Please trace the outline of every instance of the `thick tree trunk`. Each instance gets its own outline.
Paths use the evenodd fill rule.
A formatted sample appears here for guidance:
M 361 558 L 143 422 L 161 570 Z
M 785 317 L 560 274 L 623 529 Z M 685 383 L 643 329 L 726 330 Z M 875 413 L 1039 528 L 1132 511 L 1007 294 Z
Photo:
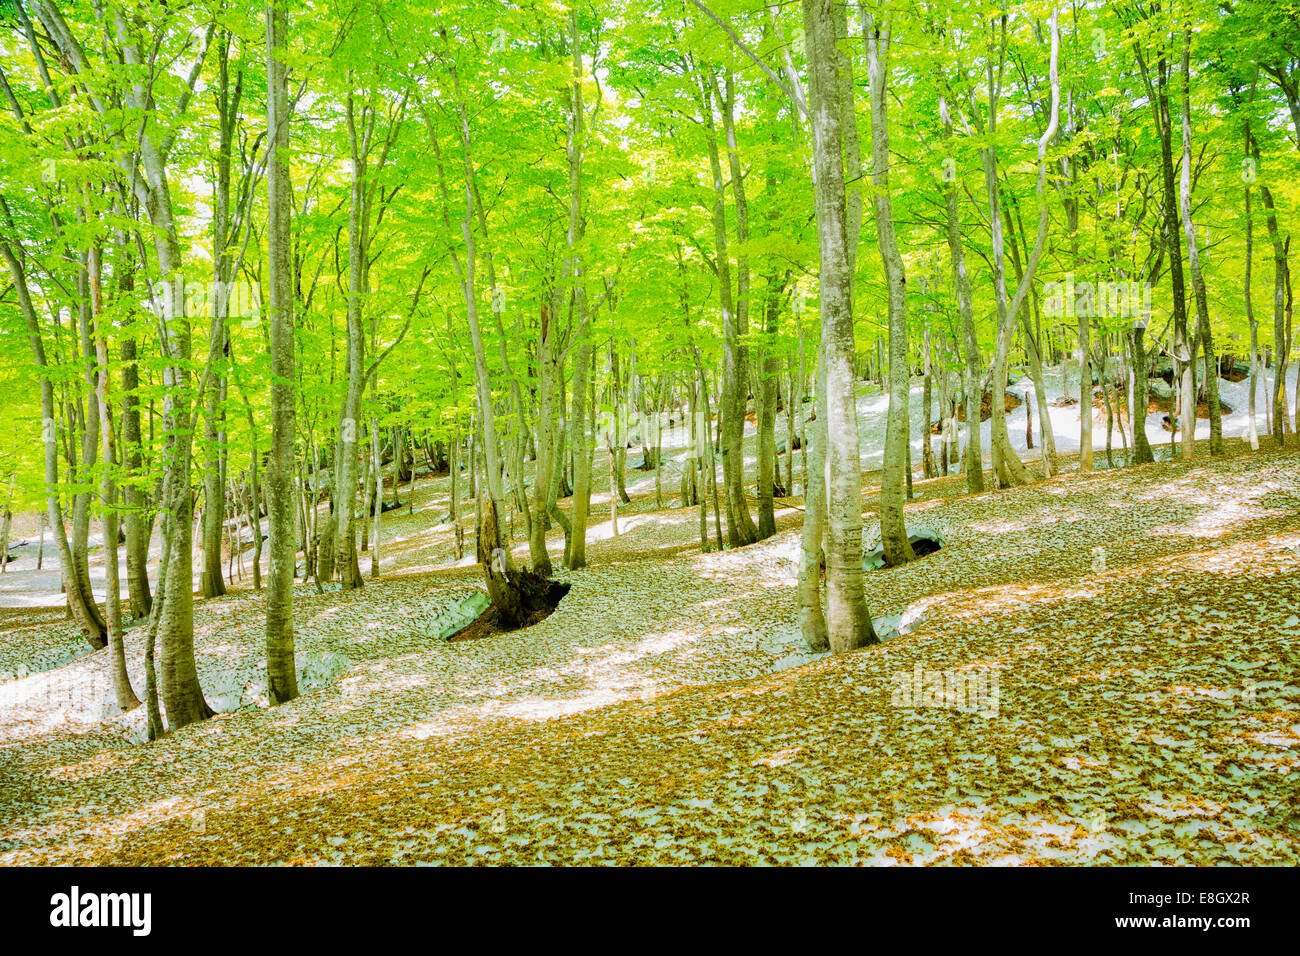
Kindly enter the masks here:
M 292 611 L 292 593 L 295 559 L 293 505 L 294 452 L 296 420 L 293 278 L 290 209 L 290 115 L 285 64 L 281 54 L 288 44 L 288 13 L 284 6 L 273 4 L 267 6 L 266 21 L 267 30 L 268 126 L 271 131 L 268 161 L 268 249 L 270 268 L 268 320 L 272 370 L 271 399 L 271 446 L 266 483 L 270 547 L 265 629 L 269 699 L 274 704 L 286 702 L 298 696 Z
M 1135 464 L 1151 463 L 1155 460 L 1146 433 L 1146 423 L 1148 404 L 1147 375 L 1144 340 L 1146 325 L 1145 320 L 1138 320 L 1131 326 L 1130 334 L 1133 368 L 1133 407 L 1131 414 L 1134 435 L 1133 450 L 1133 460 Z
M 877 641 L 863 593 L 861 475 L 855 401 L 856 362 L 853 327 L 842 138 L 843 109 L 837 63 L 834 8 L 832 0 L 803 0 L 804 27 L 809 58 L 812 96 L 810 106 L 814 143 L 816 206 L 819 242 L 822 333 L 821 359 L 825 372 L 826 404 L 816 414 L 826 422 L 828 470 L 826 557 L 826 623 L 830 649 L 839 654 Z M 867 14 L 863 30 L 882 76 L 889 32 L 877 27 Z
M 163 383 L 167 386 L 162 423 L 168 437 L 164 453 L 165 486 L 162 509 L 171 523 L 171 549 L 166 561 L 165 582 L 160 585 L 161 610 L 158 622 L 158 637 L 161 645 L 160 690 L 169 730 L 210 717 L 214 713 L 205 701 L 197 677 L 193 640 L 193 585 L 192 576 L 193 500 L 190 481 L 191 469 L 192 385 L 190 369 L 192 341 L 182 296 L 172 295 L 166 323 L 172 345 L 167 351 Z M 175 245 L 175 233 L 169 228 L 158 241 L 161 274 L 169 280 L 179 274 L 179 250 Z

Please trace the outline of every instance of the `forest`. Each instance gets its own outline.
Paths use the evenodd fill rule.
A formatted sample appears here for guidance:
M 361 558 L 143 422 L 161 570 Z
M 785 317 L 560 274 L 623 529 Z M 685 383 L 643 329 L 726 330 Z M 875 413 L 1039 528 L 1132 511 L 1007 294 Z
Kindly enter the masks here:
M 1300 219 L 1300 4 L 1273 0 L 0 0 L 0 864 L 1291 864 L 1300 858 L 1300 388 L 1288 252 Z

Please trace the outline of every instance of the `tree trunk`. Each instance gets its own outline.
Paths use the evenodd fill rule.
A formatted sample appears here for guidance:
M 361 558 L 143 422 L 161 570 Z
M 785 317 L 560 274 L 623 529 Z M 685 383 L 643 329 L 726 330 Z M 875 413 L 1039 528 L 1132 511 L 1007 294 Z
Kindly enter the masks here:
M 363 585 L 357 555 L 356 524 L 355 516 L 358 478 L 357 470 L 362 394 L 365 382 L 365 338 L 363 302 L 368 289 L 367 249 L 367 169 L 369 130 L 359 141 L 355 124 L 353 99 L 349 94 L 346 105 L 350 140 L 351 178 L 348 230 L 347 350 L 346 357 L 347 386 L 339 427 L 337 486 L 333 489 L 335 534 L 334 557 L 343 590 L 360 589 Z
M 1090 319 L 1086 313 L 1077 317 L 1078 321 L 1078 356 L 1080 380 L 1079 395 L 1080 423 L 1080 458 L 1079 471 L 1083 473 L 1092 470 L 1094 453 L 1092 428 L 1093 400 L 1094 393 L 1090 360 Z
M 744 288 L 739 290 L 739 301 L 733 286 L 727 230 L 725 185 L 714 122 L 715 77 L 709 67 L 699 69 L 699 101 L 703 117 L 713 185 L 712 217 L 723 331 L 722 387 L 718 410 L 721 451 L 723 459 L 723 493 L 726 499 L 728 542 L 733 548 L 756 541 L 757 530 L 753 525 L 744 496 L 742 443 L 748 378 L 739 338 L 741 334 L 739 308 L 747 308 L 748 277 L 747 264 L 742 274 Z M 728 114 L 733 105 L 718 92 L 716 98 L 725 122 L 731 123 Z M 739 185 L 743 197 L 743 179 L 733 179 L 733 193 Z
M 1162 78 L 1155 96 L 1150 97 L 1160 143 L 1165 243 L 1170 262 L 1170 273 L 1172 286 L 1173 332 L 1172 354 L 1175 372 L 1180 384 L 1179 415 L 1185 419 L 1190 408 L 1190 428 L 1187 421 L 1180 421 L 1183 458 L 1190 460 L 1194 455 L 1194 441 L 1196 396 L 1193 382 L 1192 345 L 1188 336 L 1186 309 L 1186 294 L 1181 245 L 1178 226 L 1179 214 L 1172 147 L 1172 116 L 1169 106 L 1168 81 Z M 1162 58 L 1159 64 L 1159 76 L 1165 78 L 1169 76 L 1168 61 Z
M 583 238 L 585 228 L 582 186 L 582 165 L 585 153 L 585 120 L 582 86 L 582 63 L 577 7 L 575 3 L 570 9 L 570 43 L 574 71 L 569 98 L 567 139 L 566 143 L 569 177 L 569 211 L 567 237 L 569 274 L 572 282 L 572 307 L 579 320 L 574 351 L 572 404 L 568 423 L 573 465 L 572 528 L 564 561 L 572 571 L 586 566 L 585 545 L 591 483 L 589 448 L 587 394 L 592 361 L 591 336 L 591 317 L 588 311 L 583 261 L 576 248 Z
M 927 327 L 923 333 L 923 419 L 924 423 L 923 438 L 923 477 L 928 479 L 936 476 L 937 471 L 935 464 L 930 422 L 933 409 L 932 352 L 930 337 L 930 331 Z
M 879 248 L 888 291 L 888 381 L 889 397 L 880 496 L 881 543 L 886 564 L 893 567 L 915 559 L 906 528 L 903 507 L 911 476 L 909 432 L 910 368 L 904 267 L 897 245 L 889 183 L 888 94 L 888 58 L 890 35 L 887 25 L 874 25 L 864 21 L 869 77 L 872 124 L 872 185 Z M 851 415 L 854 454 L 856 466 L 857 446 L 856 415 Z M 861 566 L 860 514 L 856 563 L 860 582 Z M 851 381 L 848 396 L 852 402 L 854 394 Z M 852 347 L 851 322 L 847 346 Z
M 814 135 L 814 156 L 819 247 L 822 328 L 821 362 L 825 372 L 826 405 L 818 410 L 818 420 L 825 419 L 828 466 L 826 570 L 826 624 L 830 649 L 839 654 L 877 641 L 863 593 L 862 556 L 861 475 L 855 401 L 856 362 L 853 327 L 842 138 L 843 109 L 837 63 L 834 8 L 832 0 L 803 0 L 804 29 L 809 56 L 811 87 L 810 117 Z M 864 29 L 881 87 L 889 36 L 865 16 Z
M 118 507 L 114 476 L 117 459 L 110 394 L 107 335 L 103 327 L 103 307 L 100 280 L 100 252 L 97 244 L 92 247 L 89 259 L 91 304 L 98 333 L 95 341 L 98 370 L 96 395 L 102 427 L 101 432 L 104 472 L 101 484 L 101 500 L 104 510 L 102 525 L 105 564 L 107 625 L 111 659 L 112 683 L 116 700 L 123 713 L 139 705 L 127 673 L 123 640 L 118 550 Z M 9 513 L 6 507 L 3 540 L 0 544 L 0 552 L 7 556 Z
M 372 469 L 374 479 L 373 490 L 373 543 L 370 550 L 371 562 L 371 580 L 379 579 L 380 571 L 381 517 L 383 509 L 383 477 L 380 450 L 379 428 L 378 419 L 372 417 L 370 426 Z M 451 506 L 453 517 L 456 513 L 457 474 L 456 467 L 455 450 L 453 446 L 450 468 L 452 491 L 452 501 Z M 457 560 L 461 557 L 458 546 Z M 457 531 L 461 530 L 457 521 Z
M 781 301 L 781 289 L 775 288 L 775 277 L 769 279 L 768 293 L 765 304 L 764 341 L 759 363 L 760 377 L 757 401 L 757 492 L 759 518 L 757 532 L 759 540 L 775 534 L 774 487 L 780 478 L 776 452 L 775 431 L 779 362 L 775 354 L 774 339 L 778 327 Z
M 1153 453 L 1146 434 L 1146 423 L 1148 404 L 1147 375 L 1144 340 L 1146 325 L 1145 320 L 1139 320 L 1132 325 L 1131 332 L 1134 384 L 1134 446 L 1133 459 L 1136 464 L 1150 463 L 1154 461 Z
M 534 572 L 548 578 L 554 571 L 545 540 L 552 485 L 552 475 L 555 465 L 555 417 L 555 387 L 559 372 L 554 340 L 555 331 L 550 301 L 542 305 L 537 345 L 536 364 L 538 379 L 538 418 L 536 426 L 536 459 L 533 488 L 533 519 L 529 531 L 530 563 Z
M 293 505 L 294 450 L 296 419 L 294 328 L 290 178 L 290 115 L 285 64 L 280 54 L 288 44 L 288 14 L 284 6 L 271 3 L 266 11 L 268 98 L 267 110 L 270 139 L 267 171 L 268 187 L 268 251 L 270 268 L 268 317 L 272 375 L 271 394 L 271 446 L 266 483 L 270 547 L 265 629 L 267 664 L 268 697 L 273 704 L 285 703 L 298 695 L 292 613 L 292 593 L 295 559 Z
M 1251 214 L 1251 189 L 1248 183 L 1245 190 L 1245 258 L 1243 288 L 1244 292 L 1244 304 L 1250 331 L 1250 380 L 1248 404 L 1248 435 L 1251 449 L 1256 451 L 1260 448 L 1256 418 L 1257 393 L 1259 372 L 1258 323 L 1254 313 L 1251 287 L 1253 259 L 1253 226 Z
M 1045 387 L 1039 343 L 1039 337 L 1032 333 L 1027 315 L 1022 313 L 1021 320 L 1022 331 L 1025 337 L 1030 376 L 1034 388 L 1035 404 L 1039 420 L 1044 478 L 1054 477 L 1057 473 L 1057 454 Z M 1026 407 L 1027 429 L 1032 416 L 1032 412 Z M 1037 305 L 1035 305 L 1035 314 L 1037 317 Z M 1033 447 L 1031 438 L 1029 448 Z
M 994 64 L 989 62 L 990 144 L 983 149 L 986 185 L 989 198 L 995 293 L 997 300 L 998 325 L 992 379 L 990 387 L 992 401 L 991 438 L 995 476 L 1001 485 L 1023 484 L 1033 480 L 1011 446 L 1006 422 L 1005 399 L 1007 384 L 1007 359 L 1012 331 L 1032 285 L 1046 240 L 1049 212 L 1045 196 L 1047 167 L 1046 150 L 1058 128 L 1060 91 L 1058 74 L 1059 31 L 1057 13 L 1054 9 L 1050 19 L 1051 45 L 1049 67 L 1051 98 L 1049 123 L 1038 143 L 1038 177 L 1036 191 L 1040 212 L 1036 238 L 1014 296 L 1008 304 L 1007 296 L 996 148 L 998 86 L 994 82 Z
M 1197 336 L 1204 359 L 1205 383 L 1210 420 L 1210 447 L 1212 455 L 1221 455 L 1224 451 L 1218 381 L 1218 370 L 1212 330 L 1210 326 L 1206 287 L 1200 264 L 1200 259 L 1191 207 L 1191 174 L 1190 61 L 1191 29 L 1190 25 L 1184 34 L 1182 57 L 1183 86 L 1182 99 L 1182 158 L 1180 184 L 1180 198 L 1183 224 L 1188 246 L 1188 260 L 1197 312 Z M 1194 433 L 1196 420 L 1194 395 L 1189 430 Z
M 148 574 L 148 557 L 149 537 L 144 516 L 145 496 L 137 481 L 142 466 L 140 420 L 136 392 L 138 388 L 138 368 L 136 364 L 136 344 L 134 338 L 125 338 L 121 345 L 122 373 L 122 434 L 124 450 L 126 556 L 128 592 L 132 618 L 142 618 L 148 615 L 152 604 Z
M 54 392 L 37 315 L 31 302 L 24 269 L 8 242 L 0 236 L 0 252 L 10 270 L 20 310 L 26 321 L 29 342 L 40 376 L 41 402 L 43 425 L 46 505 L 51 529 L 53 533 L 65 582 L 69 580 L 74 563 L 64 524 L 58 486 L 58 447 Z M 106 629 L 97 624 L 79 589 L 72 587 L 66 592 L 74 619 L 81 627 L 92 647 L 98 649 L 107 645 Z
M 963 371 L 963 390 L 966 413 L 966 474 L 968 490 L 977 494 L 984 490 L 982 438 L 980 419 L 982 391 L 982 371 L 979 344 L 974 322 L 971 288 L 965 260 L 955 178 L 955 167 L 944 172 L 945 188 L 947 237 L 961 322 L 965 359 Z M 941 95 L 938 102 L 945 140 L 950 146 L 953 139 L 953 125 L 947 100 Z

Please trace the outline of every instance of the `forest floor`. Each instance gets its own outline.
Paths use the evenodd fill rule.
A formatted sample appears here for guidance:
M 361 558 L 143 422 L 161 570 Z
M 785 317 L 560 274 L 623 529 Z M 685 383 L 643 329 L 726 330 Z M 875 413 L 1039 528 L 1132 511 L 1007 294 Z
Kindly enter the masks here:
M 1300 863 L 1300 459 L 1295 451 L 1251 453 L 1234 441 L 1227 457 L 1063 476 L 1019 489 L 968 495 L 961 476 L 918 482 L 907 519 L 941 532 L 946 547 L 914 564 L 865 575 L 872 613 L 903 615 L 903 634 L 841 658 L 801 652 L 794 595 L 800 511 L 782 507 L 775 537 L 743 549 L 700 554 L 696 509 L 656 508 L 652 481 L 640 473 L 612 535 L 607 496 L 597 496 L 585 570 L 556 573 L 573 586 L 554 614 L 525 631 L 462 642 L 433 641 L 422 628 L 483 584 L 480 570 L 454 558 L 446 478 L 422 482 L 413 507 L 383 516 L 383 577 L 348 595 L 297 586 L 294 612 L 303 696 L 271 710 L 260 697 L 263 596 L 239 581 L 225 598 L 195 602 L 200 677 L 218 716 L 143 744 L 139 711 L 115 716 L 108 700 L 107 652 L 83 653 L 60 608 L 7 609 L 0 618 L 0 674 L 45 655 L 51 669 L 0 682 L 0 864 L 816 863 L 867 864 Z M 134 685 L 141 689 L 141 628 L 126 634 Z M 865 487 L 863 504 L 870 525 L 876 489 Z M 903 692 L 919 676 L 923 695 Z

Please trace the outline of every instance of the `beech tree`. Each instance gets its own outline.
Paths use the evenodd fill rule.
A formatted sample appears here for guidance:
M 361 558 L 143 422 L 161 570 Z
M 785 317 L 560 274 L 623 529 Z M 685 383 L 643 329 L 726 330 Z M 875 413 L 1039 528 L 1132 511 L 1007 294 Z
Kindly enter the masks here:
M 1221 380 L 1250 379 L 1248 444 L 1269 451 L 1296 442 L 1290 249 L 1300 158 L 1300 32 L 1259 0 L 1064 5 L 801 0 L 799 5 L 643 0 L 493 7 L 461 1 L 261 4 L 214 0 L 179 6 L 159 0 L 18 0 L 1 12 L 0 347 L 8 397 L 0 421 L 0 545 L 22 509 L 40 508 L 69 616 L 92 648 L 107 648 L 118 706 L 144 699 L 155 735 L 210 716 L 196 668 L 194 605 L 247 590 L 264 600 L 268 699 L 295 698 L 294 584 L 326 595 L 382 579 L 395 553 L 388 508 L 451 525 L 458 556 L 473 547 L 498 626 L 528 626 L 585 567 L 606 562 L 650 490 L 657 511 L 681 510 L 702 552 L 746 548 L 797 534 L 797 614 L 808 646 L 846 653 L 876 641 L 869 604 L 884 571 L 864 571 L 863 541 L 878 521 L 884 565 L 911 563 L 916 498 L 947 478 L 980 495 L 1069 473 L 1229 450 Z M 133 625 L 144 626 L 147 679 L 132 686 Z M 450 473 L 449 500 L 430 506 L 429 476 Z

